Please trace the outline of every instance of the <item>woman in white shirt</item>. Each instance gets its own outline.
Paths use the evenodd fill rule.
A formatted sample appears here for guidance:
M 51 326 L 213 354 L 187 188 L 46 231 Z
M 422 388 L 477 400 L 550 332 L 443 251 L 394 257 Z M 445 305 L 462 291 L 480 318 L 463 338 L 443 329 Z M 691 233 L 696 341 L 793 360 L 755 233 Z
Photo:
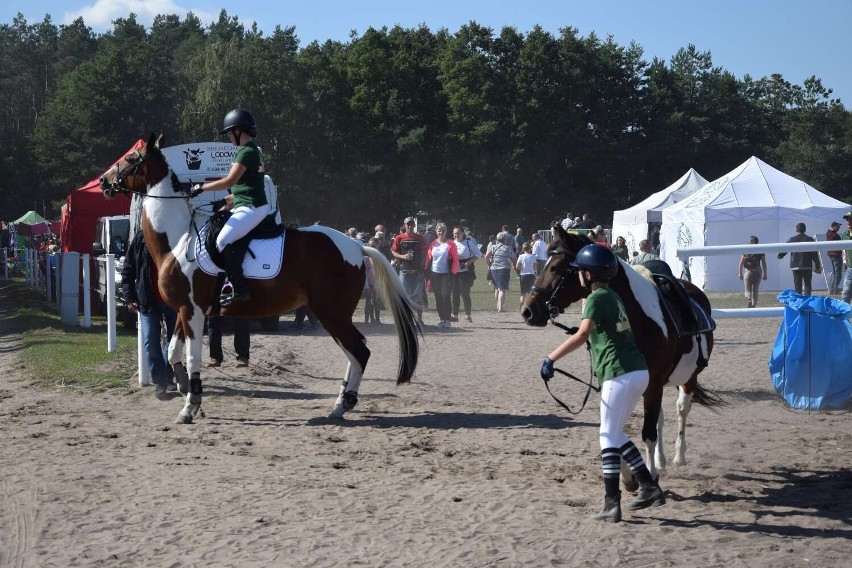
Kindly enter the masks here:
M 536 277 L 535 264 L 536 259 L 535 255 L 531 254 L 531 247 L 529 242 L 525 242 L 522 246 L 522 252 L 517 261 L 515 267 L 520 279 L 520 307 L 523 306 L 524 297 L 530 290 L 535 282 Z
M 427 255 L 427 266 L 432 289 L 435 296 L 436 306 L 440 321 L 437 327 L 446 328 L 452 327 L 450 322 L 451 316 L 450 277 L 456 274 L 459 268 L 459 258 L 455 243 L 447 238 L 447 228 L 445 223 L 438 223 L 436 227 L 436 239 L 430 244 Z
M 472 323 L 471 312 L 471 297 L 470 293 L 473 283 L 476 278 L 474 262 L 483 255 L 475 239 L 466 235 L 462 226 L 456 226 L 453 231 L 454 241 L 459 259 L 459 269 L 454 278 L 451 278 L 451 301 L 452 313 L 450 321 L 457 322 L 460 305 L 462 301 L 467 321 Z

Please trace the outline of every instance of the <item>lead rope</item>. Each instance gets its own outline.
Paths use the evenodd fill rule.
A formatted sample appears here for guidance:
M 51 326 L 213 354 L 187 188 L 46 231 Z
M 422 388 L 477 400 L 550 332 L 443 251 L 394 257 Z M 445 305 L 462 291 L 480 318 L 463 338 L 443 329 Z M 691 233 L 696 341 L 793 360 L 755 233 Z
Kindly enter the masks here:
M 579 414 L 584 408 L 589 398 L 591 391 L 600 392 L 600 387 L 593 386 L 593 374 L 591 360 L 590 358 L 590 372 L 589 381 L 587 382 L 566 371 L 554 367 L 554 371 L 575 381 L 587 386 L 587 388 L 583 401 L 579 410 L 575 411 L 553 394 L 549 386 L 549 379 L 543 379 L 546 389 L 552 398 L 564 409 L 573 415 Z M 577 327 L 568 327 L 555 321 L 555 319 L 551 319 L 551 323 L 565 331 L 567 335 L 572 335 L 578 331 Z M 587 350 L 589 349 L 589 345 L 587 341 Z

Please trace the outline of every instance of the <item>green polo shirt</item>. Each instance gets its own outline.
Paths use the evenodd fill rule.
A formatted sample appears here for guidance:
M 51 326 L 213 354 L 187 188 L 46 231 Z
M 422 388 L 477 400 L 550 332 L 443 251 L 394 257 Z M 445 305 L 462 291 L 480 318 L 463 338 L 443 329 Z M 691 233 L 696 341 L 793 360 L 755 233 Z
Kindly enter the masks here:
M 636 345 L 625 308 L 618 294 L 606 287 L 597 289 L 588 296 L 582 315 L 582 319 L 592 319 L 595 323 L 589 339 L 593 362 L 593 368 L 600 384 L 608 380 L 633 371 L 648 369 L 644 356 Z
M 242 176 L 230 190 L 234 198 L 234 207 L 245 206 L 256 207 L 268 204 L 264 188 L 264 176 L 265 170 L 260 150 L 253 141 L 238 148 L 233 162 L 242 164 L 246 169 Z

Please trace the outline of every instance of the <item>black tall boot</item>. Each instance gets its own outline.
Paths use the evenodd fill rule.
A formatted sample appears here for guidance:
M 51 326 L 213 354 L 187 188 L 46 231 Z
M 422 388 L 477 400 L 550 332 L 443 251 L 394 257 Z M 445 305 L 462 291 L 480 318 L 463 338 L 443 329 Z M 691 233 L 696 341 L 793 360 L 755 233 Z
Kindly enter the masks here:
M 221 306 L 227 306 L 235 302 L 246 301 L 251 300 L 251 295 L 245 278 L 244 278 L 242 265 L 245 252 L 245 248 L 237 246 L 233 244 L 225 245 L 222 251 L 225 261 L 225 265 L 227 276 L 227 281 L 222 288 L 220 299 Z
M 627 441 L 619 450 L 623 459 L 627 464 L 640 486 L 640 490 L 637 496 L 627 506 L 628 510 L 637 510 L 652 506 L 660 506 L 665 504 L 665 496 L 659 485 L 658 481 L 653 478 L 644 462 L 638 449 L 631 441 Z
M 621 504 L 621 492 L 619 491 L 612 495 L 606 494 L 604 502 L 604 506 L 601 512 L 591 516 L 591 519 L 603 521 L 609 523 L 616 523 L 622 521 Z
M 649 507 L 663 506 L 666 503 L 665 496 L 657 481 L 644 483 L 640 482 L 640 490 L 636 497 L 626 506 L 630 510 L 637 510 Z

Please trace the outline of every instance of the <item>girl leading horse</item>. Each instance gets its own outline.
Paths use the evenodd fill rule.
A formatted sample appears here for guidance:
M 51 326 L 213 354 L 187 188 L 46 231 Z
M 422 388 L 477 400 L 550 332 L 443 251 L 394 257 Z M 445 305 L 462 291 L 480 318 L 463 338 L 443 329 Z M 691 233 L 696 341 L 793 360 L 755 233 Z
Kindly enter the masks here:
M 371 258 L 376 277 L 387 297 L 388 309 L 394 320 L 400 345 L 397 384 L 408 383 L 416 370 L 419 353 L 419 328 L 409 301 L 389 262 L 379 251 L 366 247 L 327 227 L 314 226 L 287 231 L 283 266 L 275 278 L 248 280 L 251 300 L 232 304 L 220 312 L 225 316 L 256 317 L 274 315 L 308 305 L 323 326 L 345 353 L 348 366 L 330 417 L 340 418 L 357 403 L 358 390 L 370 353 L 363 336 L 352 323 L 352 317 L 362 293 L 365 277 L 364 256 Z M 201 358 L 203 321 L 219 293 L 217 278 L 200 271 L 194 251 L 198 233 L 189 194 L 183 190 L 161 151 L 165 137 L 152 134 L 144 147 L 127 155 L 100 179 L 101 190 L 109 197 L 119 192 L 131 192 L 145 195 L 141 224 L 149 251 L 158 269 L 160 290 L 164 300 L 178 312 L 178 322 L 169 350 L 169 359 L 187 400 L 176 421 L 190 424 L 202 403 Z M 189 345 L 185 370 L 181 361 L 186 341 Z
M 655 480 L 658 476 L 658 469 L 665 469 L 667 461 L 662 442 L 663 421 L 662 402 L 664 386 L 680 387 L 677 403 L 678 427 L 674 463 L 679 466 L 685 464 L 687 417 L 693 401 L 703 406 L 714 407 L 724 405 L 724 401 L 698 384 L 697 376 L 707 365 L 713 346 L 713 335 L 711 331 L 681 337 L 674 319 L 664 306 L 655 285 L 623 261 L 619 261 L 618 271 L 609 282 L 609 288 L 616 292 L 622 301 L 639 350 L 643 353 L 648 367 L 649 383 L 643 395 L 644 407 L 644 419 L 642 437 L 645 447 L 645 462 Z M 521 312 L 527 324 L 534 326 L 545 326 L 550 319 L 555 319 L 563 309 L 589 295 L 589 288 L 582 286 L 577 271 L 570 266 L 580 250 L 591 242 L 584 236 L 567 233 L 561 226 L 554 226 L 555 238 L 548 246 L 548 259 L 532 290 L 525 298 Z M 708 316 L 711 310 L 710 303 L 704 293 L 689 282 L 679 281 L 686 291 Z M 638 486 L 628 468 L 622 463 L 622 480 L 630 491 Z

